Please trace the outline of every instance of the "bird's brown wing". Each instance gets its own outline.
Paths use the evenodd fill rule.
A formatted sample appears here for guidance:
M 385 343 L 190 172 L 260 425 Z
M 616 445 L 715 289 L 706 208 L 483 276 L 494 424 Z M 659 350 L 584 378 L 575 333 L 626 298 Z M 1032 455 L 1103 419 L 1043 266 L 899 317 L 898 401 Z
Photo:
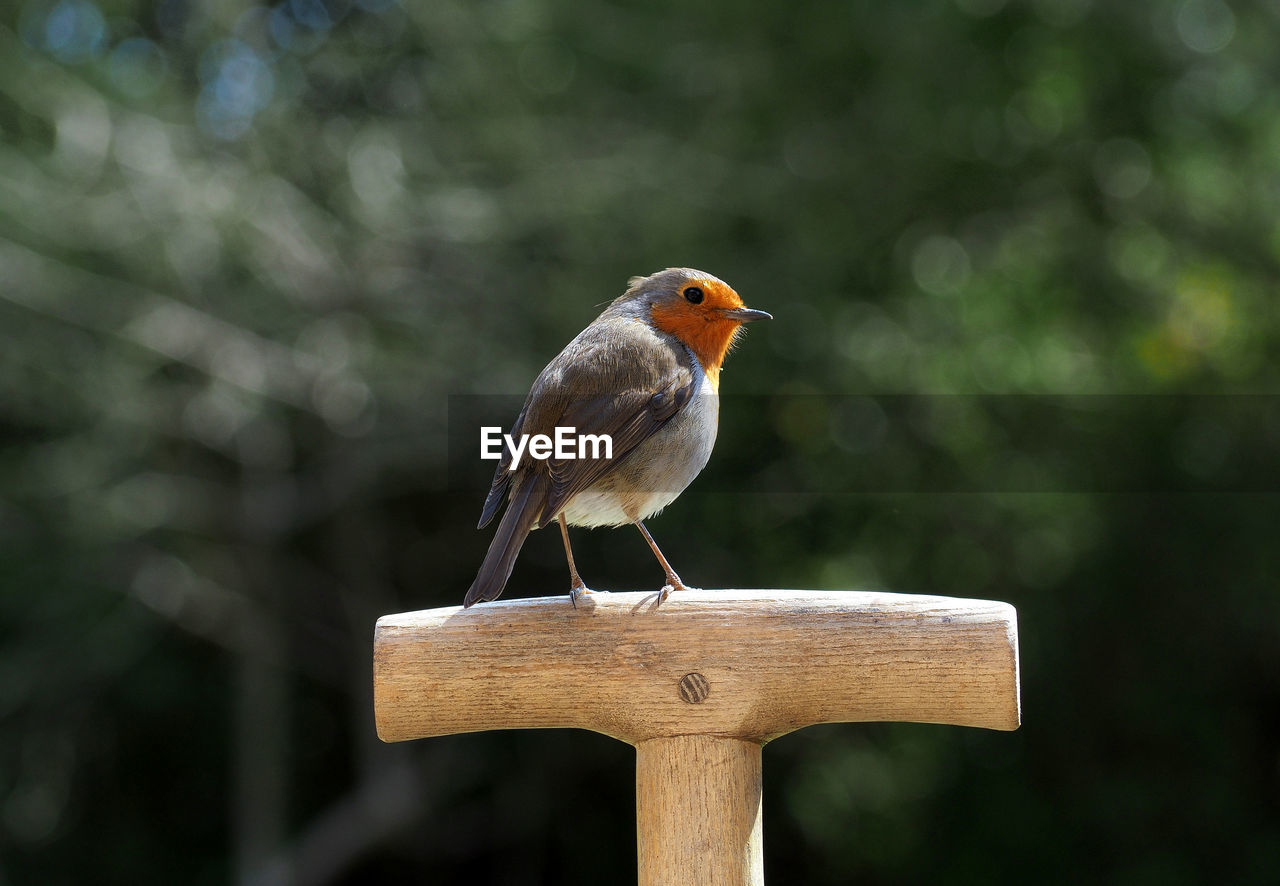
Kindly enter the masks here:
M 512 473 L 509 469 L 513 454 L 504 441 L 501 457 L 494 473 L 490 488 L 485 500 L 477 528 L 482 529 L 491 521 L 505 500 L 511 483 Z M 528 400 L 511 428 L 510 435 L 513 439 L 517 439 L 521 433 L 528 407 Z
M 588 488 L 608 472 L 614 469 L 640 444 L 670 420 L 687 404 L 697 385 L 691 372 L 681 372 L 657 390 L 630 390 L 614 395 L 576 403 L 565 414 L 561 426 L 573 426 L 578 434 L 608 435 L 612 441 L 612 458 L 547 459 L 546 466 L 552 481 L 551 491 L 539 518 L 539 526 L 553 520 L 575 494 Z
M 701 377 L 684 347 L 658 336 L 642 324 L 621 318 L 593 323 L 544 369 L 535 383 L 510 434 L 554 435 L 556 427 L 573 427 L 576 434 L 608 435 L 612 441 L 612 459 L 532 460 L 526 455 L 516 473 L 528 471 L 548 474 L 551 482 L 544 503 L 528 502 L 527 507 L 537 508 L 536 525 L 544 525 L 555 518 L 572 496 L 592 485 L 688 404 Z M 505 450 L 483 509 L 481 527 L 496 513 L 512 482 L 513 472 L 507 471 L 511 457 Z

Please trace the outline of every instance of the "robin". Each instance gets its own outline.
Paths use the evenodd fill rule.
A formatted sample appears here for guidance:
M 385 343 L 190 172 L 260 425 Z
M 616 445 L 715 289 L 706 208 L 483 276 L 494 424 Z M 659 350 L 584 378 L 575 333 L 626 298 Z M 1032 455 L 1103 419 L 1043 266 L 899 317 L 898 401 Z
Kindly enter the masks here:
M 676 499 L 706 465 L 717 435 L 719 376 L 724 359 L 745 323 L 773 317 L 764 311 L 747 308 L 735 290 L 711 274 L 687 268 L 670 268 L 647 277 L 632 277 L 626 290 L 539 373 L 509 436 L 480 516 L 479 529 L 489 524 L 505 499 L 509 501 L 477 576 L 464 597 L 464 608 L 500 596 L 529 531 L 559 522 L 571 578 L 570 598 L 575 606 L 579 594 L 589 590 L 576 571 L 567 525 L 590 527 L 635 524 L 652 549 L 667 578 L 661 595 L 686 588 L 642 523 Z M 607 435 L 613 450 L 598 458 L 520 458 L 509 441 L 555 435 L 558 427 L 584 435 Z

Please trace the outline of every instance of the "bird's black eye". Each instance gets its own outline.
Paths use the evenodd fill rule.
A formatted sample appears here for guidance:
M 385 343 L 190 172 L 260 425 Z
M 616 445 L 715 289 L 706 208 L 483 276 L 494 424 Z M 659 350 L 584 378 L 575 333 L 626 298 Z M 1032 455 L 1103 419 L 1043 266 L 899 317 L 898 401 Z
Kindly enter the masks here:
M 704 294 L 701 288 L 694 286 L 689 286 L 683 290 L 683 295 L 686 300 L 693 304 L 698 304 L 702 302 L 704 298 Z

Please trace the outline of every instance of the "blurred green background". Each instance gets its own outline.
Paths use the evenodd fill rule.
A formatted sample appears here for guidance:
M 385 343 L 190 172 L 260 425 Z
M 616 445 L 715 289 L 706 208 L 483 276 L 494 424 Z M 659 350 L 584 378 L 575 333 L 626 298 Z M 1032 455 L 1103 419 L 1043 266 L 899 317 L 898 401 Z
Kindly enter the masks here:
M 633 275 L 688 264 L 721 276 L 777 320 L 754 327 L 726 367 L 721 438 L 707 474 L 650 527 L 685 580 L 704 586 L 866 588 L 1004 599 L 1018 606 L 1022 628 L 1024 728 L 1011 734 L 909 724 L 822 726 L 784 737 L 765 749 L 765 848 L 769 883 L 1271 883 L 1280 867 L 1280 399 L 1280 3 L 971 0 L 920 3 L 369 0 L 12 0 L 0 19 L 0 883 L 625 883 L 634 879 L 633 751 L 602 736 L 562 731 L 468 735 L 388 747 L 374 736 L 369 687 L 372 622 L 381 613 L 459 603 L 491 535 L 474 529 L 485 488 L 451 465 L 450 403 L 468 395 L 523 394 L 537 372 Z M 579 568 L 600 589 L 655 588 L 661 578 L 637 532 L 575 532 Z M 537 532 L 526 545 L 506 596 L 562 594 L 568 586 L 557 534 Z

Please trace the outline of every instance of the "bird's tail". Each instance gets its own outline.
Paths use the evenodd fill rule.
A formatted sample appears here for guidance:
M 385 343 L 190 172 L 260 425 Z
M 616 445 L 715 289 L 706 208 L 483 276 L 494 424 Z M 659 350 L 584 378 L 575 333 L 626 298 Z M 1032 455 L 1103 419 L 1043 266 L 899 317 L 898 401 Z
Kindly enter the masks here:
M 510 576 L 521 547 L 536 521 L 545 496 L 538 494 L 544 486 L 543 479 L 537 475 L 529 477 L 514 491 L 477 575 L 464 598 L 463 607 L 470 607 L 476 603 L 497 599 L 501 594 Z

